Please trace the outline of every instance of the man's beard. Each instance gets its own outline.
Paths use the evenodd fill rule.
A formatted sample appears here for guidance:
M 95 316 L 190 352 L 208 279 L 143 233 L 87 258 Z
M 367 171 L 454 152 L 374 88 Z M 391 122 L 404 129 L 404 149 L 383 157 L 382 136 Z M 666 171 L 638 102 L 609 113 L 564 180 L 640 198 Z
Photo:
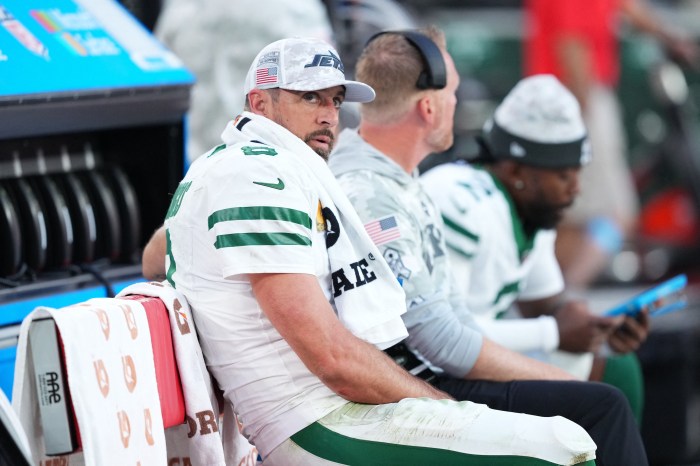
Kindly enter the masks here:
M 543 202 L 537 202 L 520 208 L 520 215 L 523 220 L 523 224 L 526 234 L 530 235 L 534 234 L 537 230 L 545 230 L 554 229 L 562 219 L 564 214 L 564 210 L 569 207 L 571 203 L 564 205 L 554 205 Z
M 310 141 L 314 139 L 319 136 L 325 136 L 329 138 L 329 147 L 327 150 L 322 148 L 316 147 L 316 148 L 309 146 L 320 156 L 327 162 L 334 145 L 334 141 L 335 137 L 333 131 L 326 129 L 321 129 L 308 134 L 305 136 L 304 141 L 308 145 Z

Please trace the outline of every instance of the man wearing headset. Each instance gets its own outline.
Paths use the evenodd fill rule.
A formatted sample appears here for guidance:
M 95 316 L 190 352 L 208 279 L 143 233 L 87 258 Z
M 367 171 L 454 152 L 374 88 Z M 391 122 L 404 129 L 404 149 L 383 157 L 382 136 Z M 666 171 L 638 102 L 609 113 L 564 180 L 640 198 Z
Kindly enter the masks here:
M 418 164 L 431 153 L 447 150 L 453 143 L 453 119 L 459 78 L 440 31 L 430 27 L 425 30 L 382 33 L 370 40 L 356 64 L 356 76 L 376 89 L 377 97 L 373 102 L 361 104 L 361 122 L 358 130 L 344 130 L 339 136 L 339 143 L 329 158 L 329 165 L 353 204 L 370 235 L 406 292 L 407 313 L 403 317 L 410 335 L 403 344 L 387 351 L 413 372 L 431 380 L 436 386 L 459 399 L 485 403 L 494 408 L 545 416 L 562 415 L 585 427 L 598 446 L 597 464 L 611 466 L 647 464 L 645 453 L 629 407 L 619 390 L 607 385 L 571 381 L 572 377 L 557 368 L 503 349 L 488 338 L 482 338 L 471 324 L 460 322 L 450 302 L 450 274 L 439 211 L 418 182 L 416 171 Z M 421 361 L 430 367 L 424 370 Z

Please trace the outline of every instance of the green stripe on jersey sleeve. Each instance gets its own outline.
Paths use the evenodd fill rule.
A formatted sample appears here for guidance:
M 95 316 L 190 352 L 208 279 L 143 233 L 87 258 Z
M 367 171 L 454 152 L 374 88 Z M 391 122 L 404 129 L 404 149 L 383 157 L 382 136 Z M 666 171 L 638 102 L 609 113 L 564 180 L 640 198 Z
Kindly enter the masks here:
M 275 246 L 294 245 L 311 246 L 311 239 L 303 235 L 292 233 L 235 233 L 216 236 L 215 248 L 219 249 L 231 247 L 254 246 L 266 246 L 270 245 Z
M 223 209 L 215 212 L 208 217 L 208 226 L 210 230 L 218 222 L 248 220 L 274 220 L 294 223 L 305 227 L 310 230 L 313 222 L 307 213 L 295 209 L 267 206 L 251 206 L 249 207 L 239 207 Z
M 464 250 L 458 246 L 446 240 L 446 245 L 453 251 L 458 254 L 467 259 L 472 259 L 475 255 L 474 253 L 468 252 Z
M 468 230 L 453 220 L 442 214 L 443 221 L 446 227 L 465 237 L 470 239 L 475 242 L 479 242 L 480 236 Z

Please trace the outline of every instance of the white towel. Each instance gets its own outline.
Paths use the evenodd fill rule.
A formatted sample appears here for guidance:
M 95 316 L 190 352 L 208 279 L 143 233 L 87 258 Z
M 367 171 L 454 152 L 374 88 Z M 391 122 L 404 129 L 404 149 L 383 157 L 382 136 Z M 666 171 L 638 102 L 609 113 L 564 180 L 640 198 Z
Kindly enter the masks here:
M 175 355 L 182 385 L 186 409 L 187 424 L 167 429 L 166 434 L 168 449 L 168 464 L 185 464 L 184 457 L 189 458 L 190 463 L 195 466 L 234 465 L 254 464 L 257 457 L 257 450 L 241 435 L 235 415 L 232 411 L 225 410 L 223 421 L 219 417 L 219 408 L 211 378 L 207 370 L 198 341 L 193 319 L 186 299 L 166 282 L 135 283 L 120 292 L 117 297 L 129 295 L 140 295 L 160 298 L 168 308 Z
M 31 362 L 31 348 L 28 344 L 28 330 L 33 319 L 52 316 L 59 330 L 64 346 L 67 378 L 83 448 L 82 452 L 69 455 L 68 464 L 74 465 L 102 466 L 132 464 L 151 465 L 166 464 L 166 446 L 156 382 L 150 334 L 145 312 L 139 302 L 96 297 L 84 303 L 59 309 L 41 307 L 36 309 L 25 318 L 21 326 L 17 354 L 13 394 L 13 405 L 26 432 L 35 461 L 48 462 L 44 453 L 33 366 Z
M 294 156 L 299 164 L 306 166 L 309 172 L 314 174 L 324 189 L 319 199 L 323 206 L 336 206 L 338 219 L 342 233 L 334 246 L 328 249 L 331 270 L 335 271 L 342 268 L 353 277 L 351 264 L 361 259 L 367 260 L 372 271 L 376 273 L 377 279 L 361 287 L 357 287 L 334 298 L 339 319 L 353 334 L 384 349 L 406 338 L 408 334 L 400 317 L 406 310 L 404 292 L 382 255 L 367 234 L 363 225 L 352 205 L 323 159 L 305 143 L 286 129 L 270 120 L 249 112 L 243 112 L 241 116 L 227 125 L 221 137 L 227 145 L 256 140 L 286 149 L 290 155 Z M 243 125 L 244 118 L 249 120 Z

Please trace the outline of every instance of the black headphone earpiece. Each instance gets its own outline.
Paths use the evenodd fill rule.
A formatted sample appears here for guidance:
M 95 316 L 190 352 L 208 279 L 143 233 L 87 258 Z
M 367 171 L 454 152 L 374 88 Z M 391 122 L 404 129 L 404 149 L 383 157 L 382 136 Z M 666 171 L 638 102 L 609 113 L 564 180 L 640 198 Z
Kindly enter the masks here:
M 445 87 L 447 79 L 445 63 L 440 49 L 429 37 L 415 30 L 390 30 L 379 32 L 373 35 L 367 42 L 368 44 L 379 36 L 385 34 L 397 34 L 402 36 L 413 46 L 418 50 L 424 63 L 424 69 L 419 76 L 416 85 L 418 89 L 441 89 Z

